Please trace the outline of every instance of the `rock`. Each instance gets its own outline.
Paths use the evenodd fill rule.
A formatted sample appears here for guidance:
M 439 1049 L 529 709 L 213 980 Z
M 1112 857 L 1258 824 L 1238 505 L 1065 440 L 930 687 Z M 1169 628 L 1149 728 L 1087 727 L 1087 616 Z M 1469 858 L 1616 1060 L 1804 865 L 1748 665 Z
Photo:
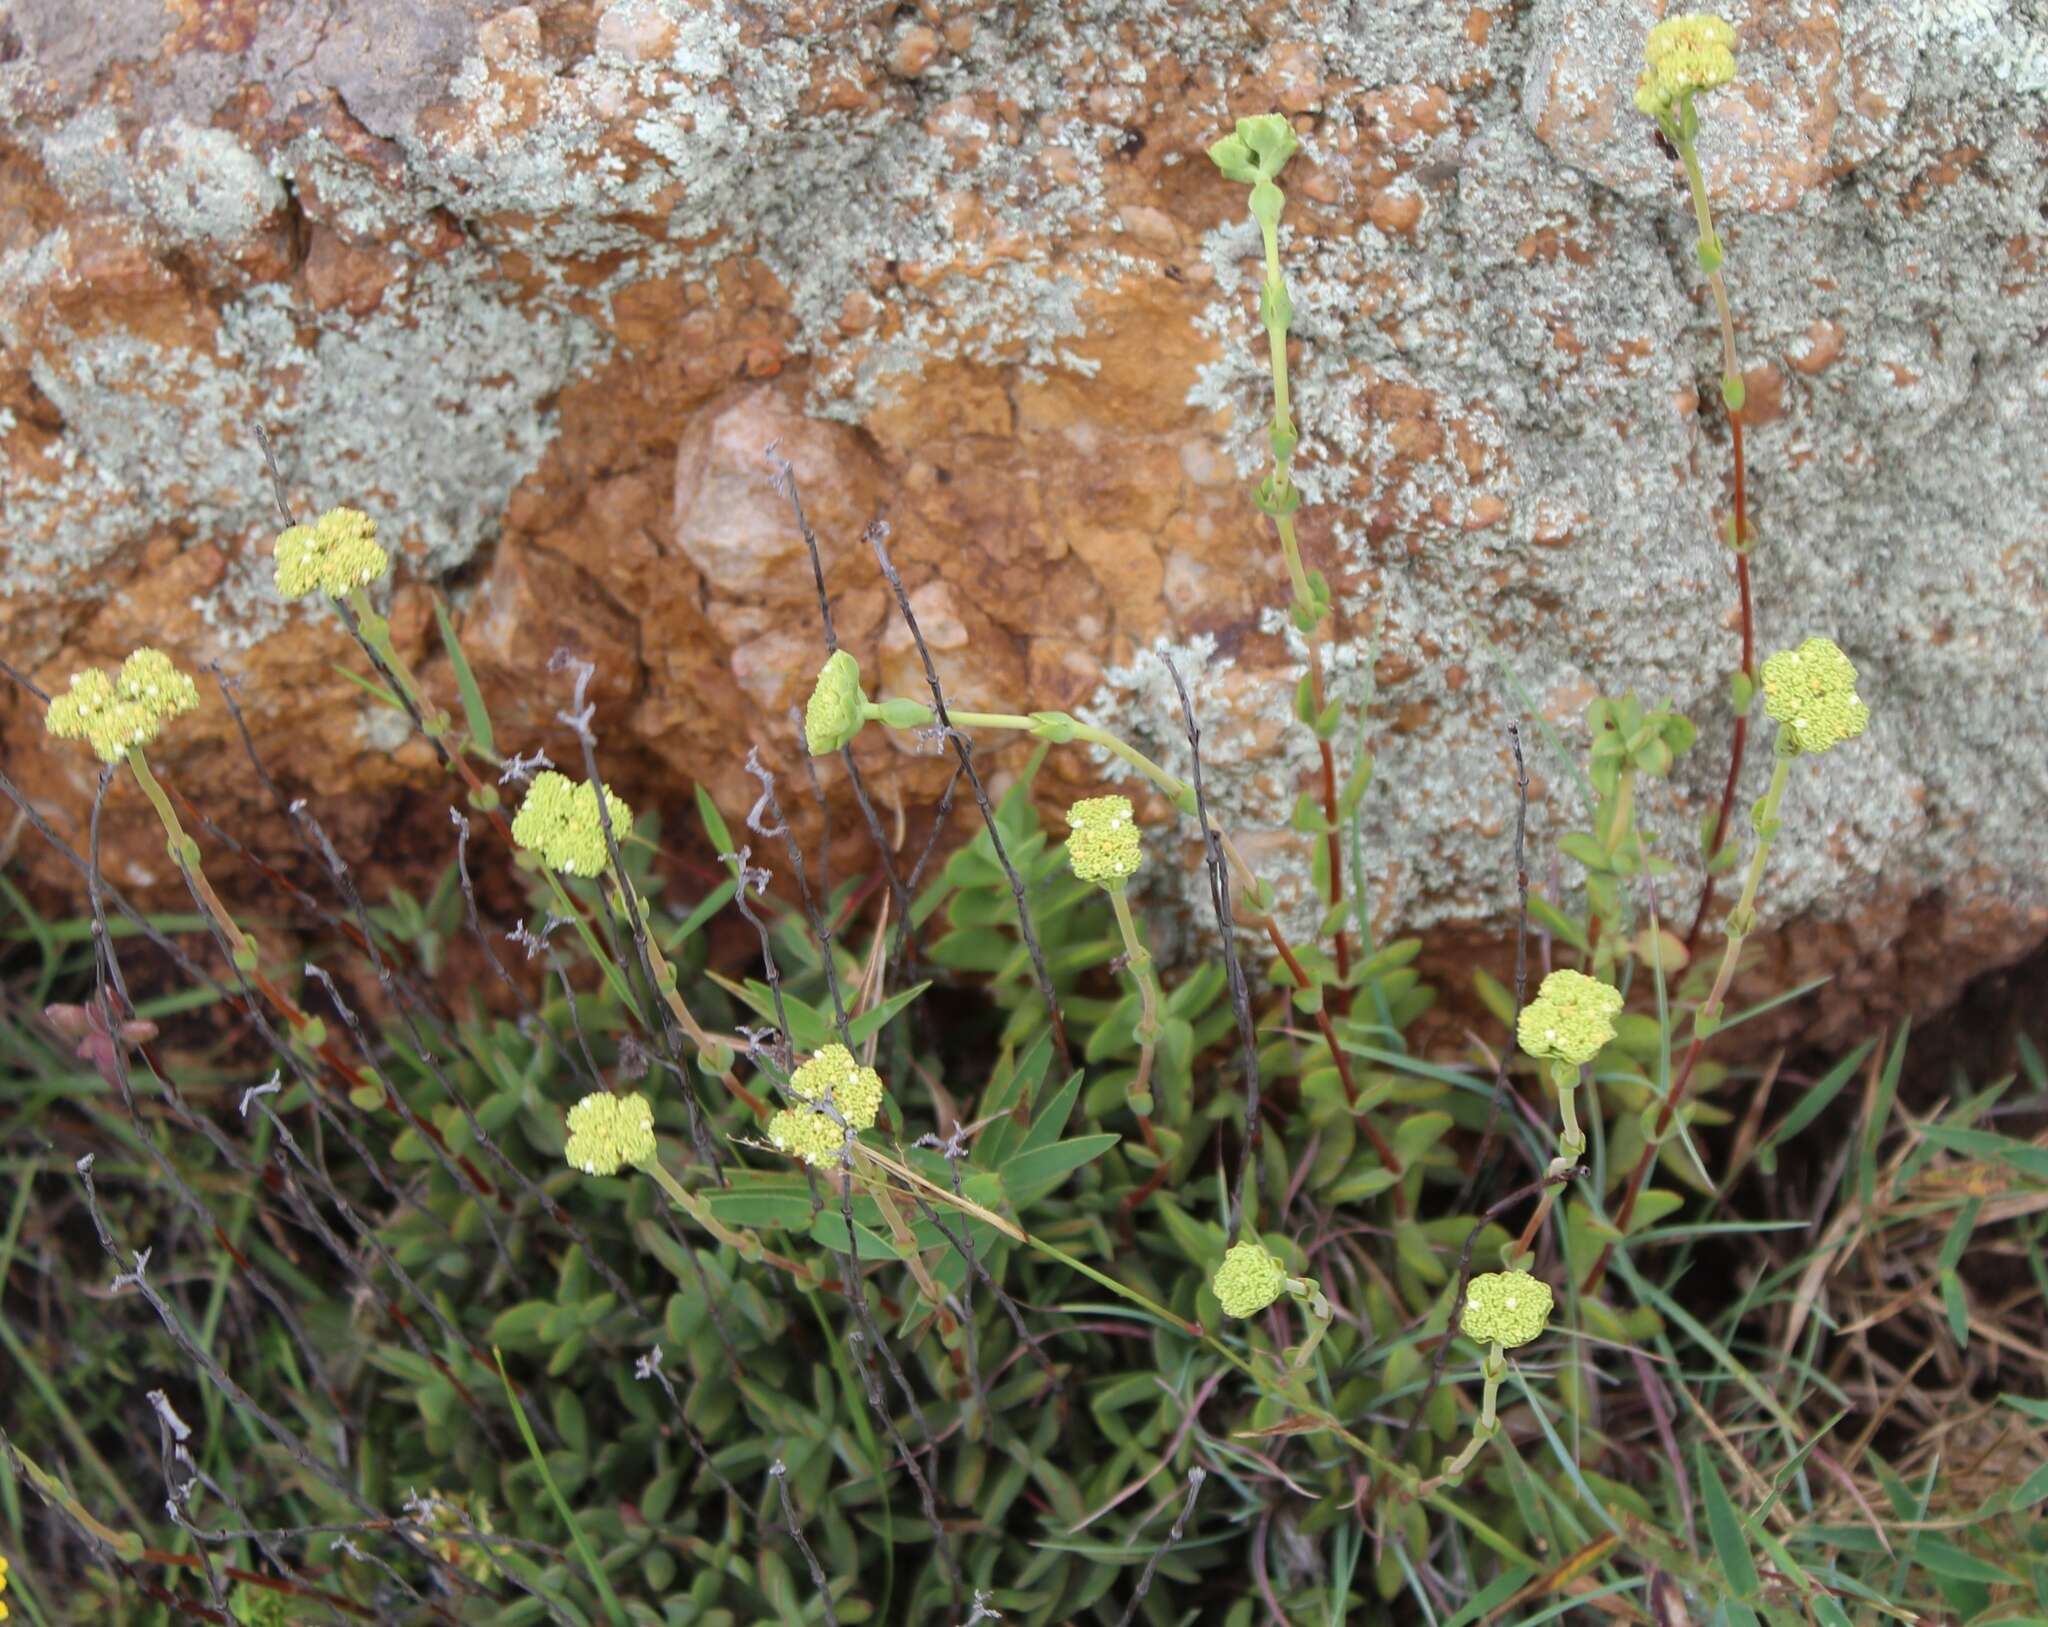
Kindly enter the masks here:
M 45 687 L 146 639 L 232 675 L 265 763 L 375 879 L 421 881 L 450 851 L 432 755 L 331 671 L 356 659 L 329 615 L 280 605 L 268 583 L 273 500 L 254 428 L 274 437 L 294 504 L 369 508 L 398 554 L 394 634 L 444 704 L 456 704 L 429 593 L 447 598 L 511 749 L 569 756 L 555 647 L 589 658 L 608 775 L 665 811 L 674 862 L 701 860 L 683 787 L 700 780 L 735 814 L 754 800 L 747 750 L 793 774 L 793 720 L 822 652 L 809 557 L 771 483 L 770 443 L 792 463 L 817 535 L 837 632 L 878 687 L 922 697 L 923 674 L 862 534 L 879 517 L 942 676 L 963 706 L 1084 711 L 1172 760 L 1185 752 L 1159 651 L 1188 673 L 1203 708 L 1209 790 L 1300 907 L 1302 847 L 1282 827 L 1316 760 L 1283 704 L 1300 669 L 1275 620 L 1286 577 L 1246 487 L 1263 459 L 1267 361 L 1255 318 L 1259 234 L 1201 153 L 1240 114 L 1280 108 L 1305 142 L 1285 178 L 1304 549 L 1340 594 L 1329 685 L 1361 708 L 1378 767 L 1363 834 L 1366 894 L 1381 932 L 1421 930 L 1457 1004 L 1473 958 L 1503 959 L 1514 909 L 1504 725 L 1529 707 L 1575 751 L 1592 697 L 1632 686 L 1701 720 L 1701 743 L 1644 801 L 1647 822 L 1682 868 L 1656 900 L 1668 920 L 1692 906 L 1691 830 L 1725 771 L 1736 638 L 1716 317 L 1692 263 L 1689 205 L 1629 98 L 1653 4 L 1430 7 L 1090 7 L 731 5 L 709 0 L 234 0 L 180 9 L 16 0 L 0 23 L 0 651 Z M 1727 1042 L 1835 1041 L 1877 1020 L 1927 1008 L 2048 936 L 2048 675 L 2027 658 L 2048 627 L 2043 242 L 2048 31 L 2022 7 L 1734 4 L 1743 74 L 1701 107 L 1747 385 L 1758 635 L 1765 651 L 1825 631 L 1857 660 L 1876 718 L 1863 742 L 1800 771 L 1761 903 L 1765 930 L 1735 998 L 1830 975 L 1816 998 Z M 166 779 L 280 861 L 294 850 L 215 698 L 157 754 Z M 71 839 L 83 842 L 95 765 L 42 739 L 36 705 L 11 687 L 0 705 L 7 773 Z M 1583 820 L 1574 770 L 1531 732 L 1533 873 L 1570 885 L 1554 839 Z M 106 810 L 107 870 L 151 903 L 177 902 L 138 796 L 122 788 Z M 935 801 L 949 765 L 911 738 L 860 743 L 885 815 Z M 1147 894 L 1164 924 L 1203 919 L 1194 848 L 1161 829 Z M 1064 750 L 1041 781 L 1048 807 L 1100 786 L 1110 769 Z M 76 877 L 29 839 L 15 861 L 62 908 Z M 981 756 L 999 782 L 1024 755 L 991 739 Z M 867 862 L 842 816 L 835 868 Z M 1736 807 L 1760 792 L 1769 754 L 1757 748 Z

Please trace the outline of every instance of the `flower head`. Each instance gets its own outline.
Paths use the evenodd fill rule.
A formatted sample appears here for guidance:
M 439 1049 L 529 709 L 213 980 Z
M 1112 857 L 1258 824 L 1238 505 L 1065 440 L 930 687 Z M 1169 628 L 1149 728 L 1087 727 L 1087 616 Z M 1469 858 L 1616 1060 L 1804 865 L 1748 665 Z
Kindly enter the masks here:
M 643 1163 L 654 1155 L 655 1145 L 651 1107 L 645 1096 L 635 1093 L 619 1097 L 603 1091 L 588 1094 L 567 1112 L 566 1122 L 569 1134 L 564 1157 L 572 1166 L 588 1174 L 604 1176 L 615 1175 L 622 1166 Z
M 1576 1065 L 1590 1061 L 1615 1035 L 1612 1019 L 1625 1004 L 1618 990 L 1578 971 L 1560 970 L 1545 976 L 1535 999 L 1522 1009 L 1516 1030 L 1523 1052 L 1535 1058 L 1553 1058 Z
M 1120 888 L 1138 869 L 1142 855 L 1140 838 L 1129 799 L 1114 795 L 1079 800 L 1069 808 L 1067 816 L 1071 831 L 1068 843 L 1068 861 L 1077 879 L 1107 888 Z
M 1496 1343 L 1511 1349 L 1531 1342 L 1544 1331 L 1555 1301 L 1551 1286 L 1524 1270 L 1479 1274 L 1471 1279 L 1460 1321 L 1461 1332 L 1478 1343 Z
M 1286 116 L 1274 113 L 1237 120 L 1234 133 L 1221 139 L 1207 150 L 1211 159 L 1227 179 L 1248 184 L 1275 179 L 1300 144 Z
M 767 1130 L 770 1141 L 778 1149 L 814 1166 L 827 1166 L 839 1163 L 844 1144 L 844 1131 L 826 1113 L 806 1107 L 779 1110 L 770 1119 Z
M 1640 111 L 1659 119 L 1667 118 L 1697 92 L 1725 85 L 1734 79 L 1736 34 L 1731 25 L 1721 18 L 1703 14 L 1684 14 L 1665 19 L 1650 30 L 1644 46 L 1648 65 L 1635 90 L 1635 102 Z
M 148 744 L 158 737 L 163 722 L 197 708 L 197 685 L 189 675 L 179 672 L 161 651 L 145 647 L 132 653 L 115 674 L 93 668 L 73 675 L 69 690 L 52 698 L 46 712 L 46 731 L 56 739 L 86 739 L 103 762 L 119 761 L 130 749 Z
M 1212 1287 L 1226 1315 L 1239 1318 L 1251 1317 L 1274 1303 L 1287 1288 L 1288 1274 L 1284 1263 L 1256 1242 L 1240 1241 L 1228 1250 L 1212 1281 Z
M 868 698 L 862 687 L 858 662 L 844 649 L 834 651 L 820 671 L 805 711 L 805 739 L 812 756 L 828 755 L 849 745 L 867 721 Z
M 537 854 L 550 868 L 574 876 L 593 877 L 605 871 L 609 857 L 599 810 L 597 789 L 589 782 L 574 782 L 550 769 L 536 775 L 512 824 L 512 835 L 519 846 Z M 615 841 L 624 839 L 631 829 L 632 814 L 629 806 L 606 787 L 603 793 Z
M 793 1070 L 789 1089 L 806 1102 L 828 1101 L 854 1130 L 870 1129 L 876 1121 L 885 1091 L 880 1075 L 872 1068 L 859 1065 L 851 1052 L 844 1046 L 835 1042 L 822 1047 L 812 1058 Z
M 294 601 L 320 589 L 335 599 L 379 579 L 389 567 L 389 554 L 375 541 L 376 521 L 359 510 L 339 506 L 326 512 L 313 525 L 293 524 L 278 535 L 274 549 L 276 586 L 281 596 Z
M 1760 675 L 1767 714 L 1780 724 L 1780 736 L 1800 753 L 1820 753 L 1864 733 L 1870 710 L 1856 695 L 1856 670 L 1845 654 L 1829 639 L 1811 636 L 1795 650 L 1780 651 L 1763 661 Z

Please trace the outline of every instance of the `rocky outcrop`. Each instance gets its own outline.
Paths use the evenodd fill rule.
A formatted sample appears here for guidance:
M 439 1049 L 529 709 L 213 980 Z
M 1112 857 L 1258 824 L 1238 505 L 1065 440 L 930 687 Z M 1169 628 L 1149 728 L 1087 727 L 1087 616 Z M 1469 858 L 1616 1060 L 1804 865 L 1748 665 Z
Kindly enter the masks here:
M 1502 726 L 1526 707 L 1574 747 L 1591 697 L 1632 686 L 1701 720 L 1701 743 L 1646 811 L 1681 859 L 1725 764 L 1734 590 L 1715 532 L 1729 465 L 1710 310 L 1691 264 L 1688 207 L 1628 94 L 1651 4 L 1631 3 L 1003 4 L 617 0 L 14 2 L 0 17 L 0 650 L 46 684 L 145 638 L 236 675 L 260 749 L 360 858 L 420 869 L 444 862 L 442 815 L 397 839 L 434 791 L 433 764 L 331 674 L 348 652 L 328 618 L 280 604 L 266 580 L 272 501 L 254 428 L 273 434 L 298 501 L 370 508 L 400 552 L 393 625 L 438 683 L 428 590 L 448 595 L 511 745 L 560 744 L 547 654 L 566 644 L 597 664 L 598 721 L 623 788 L 642 797 L 701 778 L 732 805 L 752 800 L 745 751 L 793 763 L 791 721 L 820 653 L 809 564 L 768 481 L 768 444 L 793 460 L 821 539 L 840 635 L 888 685 L 914 690 L 915 666 L 860 537 L 883 516 L 943 671 L 964 701 L 1110 714 L 1170 756 L 1177 739 L 1153 648 L 1204 669 L 1212 786 L 1240 827 L 1277 829 L 1307 762 L 1283 709 L 1295 661 L 1271 620 L 1285 581 L 1244 482 L 1259 459 L 1264 363 L 1253 319 L 1256 234 L 1201 152 L 1235 115 L 1281 108 L 1302 133 L 1283 244 L 1294 289 L 1306 546 L 1340 590 L 1337 687 L 1360 702 L 1379 766 L 1365 837 L 1370 899 L 1385 928 L 1428 930 L 1446 956 L 1498 941 L 1512 901 Z M 1834 973 L 1812 1033 L 1930 1003 L 2047 935 L 2048 511 L 2044 511 L 2048 32 L 2022 5 L 1736 1 L 1743 75 L 1708 101 L 1703 157 L 1720 204 L 1749 391 L 1759 633 L 1766 648 L 1826 631 L 1858 661 L 1876 721 L 1799 785 L 1765 899 L 1762 981 Z M 231 826 L 265 802 L 217 705 L 165 742 L 165 773 Z M 93 765 L 43 744 L 32 705 L 11 691 L 0 710 L 8 771 L 62 827 L 82 829 Z M 945 771 L 909 744 L 868 740 L 882 800 L 919 822 Z M 169 878 L 128 798 L 109 810 L 110 868 L 144 892 Z M 1534 749 L 1536 849 L 1581 816 L 1563 756 Z M 1048 791 L 1079 790 L 1100 770 L 1060 755 Z

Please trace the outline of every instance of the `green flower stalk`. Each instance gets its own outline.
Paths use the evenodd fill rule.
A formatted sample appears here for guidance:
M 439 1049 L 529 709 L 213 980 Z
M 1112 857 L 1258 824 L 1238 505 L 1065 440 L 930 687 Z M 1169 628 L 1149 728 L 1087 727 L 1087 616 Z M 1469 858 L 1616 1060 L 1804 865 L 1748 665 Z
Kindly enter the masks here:
M 546 770 L 535 776 L 510 826 L 514 841 L 535 859 L 553 895 L 558 914 L 572 923 L 624 1006 L 635 1005 L 631 985 L 561 881 L 563 874 L 583 879 L 605 878 L 607 893 L 622 915 L 630 915 L 618 877 L 609 874 L 610 862 L 599 804 L 600 793 L 615 841 L 622 844 L 632 836 L 632 809 L 611 790 Z M 706 1032 L 681 995 L 677 975 L 652 932 L 643 936 L 658 993 L 696 1049 L 701 1069 L 720 1079 L 742 1100 L 757 1106 L 731 1075 L 731 1050 Z M 635 891 L 634 902 L 643 921 L 648 907 Z
M 1650 30 L 1645 42 L 1645 69 L 1634 92 L 1637 109 L 1652 118 L 1684 168 L 1697 224 L 1696 257 L 1713 297 L 1719 325 L 1722 355 L 1721 395 L 1729 416 L 1734 512 L 1724 527 L 1724 539 L 1734 553 L 1740 613 L 1741 661 L 1730 687 L 1735 723 L 1731 741 L 1729 768 L 1720 802 L 1702 836 L 1707 871 L 1685 948 L 1692 952 L 1713 899 L 1736 787 L 1741 777 L 1756 680 L 1754 621 L 1749 558 L 1756 541 L 1748 526 L 1743 411 L 1746 393 L 1737 355 L 1731 309 L 1723 272 L 1724 250 L 1716 231 L 1697 148 L 1698 116 L 1695 97 L 1731 83 L 1736 73 L 1736 32 L 1727 21 L 1707 14 L 1685 14 L 1667 18 Z
M 1161 1151 L 1151 1121 L 1153 1101 L 1149 1086 L 1161 1024 L 1162 997 L 1150 953 L 1139 934 L 1127 896 L 1127 884 L 1142 862 L 1141 840 L 1129 799 L 1112 795 L 1076 801 L 1069 809 L 1068 864 L 1076 878 L 1101 888 L 1108 895 L 1124 946 L 1125 959 L 1138 988 L 1142 1009 L 1133 1033 L 1141 1049 L 1129 1099 L 1149 1149 L 1155 1156 Z
M 1458 1325 L 1465 1337 L 1484 1347 L 1481 1409 L 1470 1439 L 1458 1454 L 1445 1460 L 1442 1470 L 1424 1489 L 1432 1491 L 1461 1477 L 1482 1448 L 1498 1431 L 1497 1400 L 1499 1388 L 1507 1373 L 1506 1351 L 1532 1342 L 1544 1332 L 1554 1306 L 1554 1293 L 1548 1284 L 1523 1269 L 1477 1275 L 1470 1281 Z
M 1234 133 L 1213 144 L 1208 155 L 1226 179 L 1250 186 L 1248 208 L 1261 230 L 1265 273 L 1260 296 L 1260 319 L 1266 333 L 1274 404 L 1269 434 L 1274 467 L 1253 491 L 1254 504 L 1274 522 L 1293 592 L 1292 620 L 1305 642 L 1305 671 L 1296 700 L 1296 715 L 1316 736 L 1322 771 L 1322 811 L 1307 828 L 1322 830 L 1326 874 L 1316 877 L 1328 920 L 1335 923 L 1332 938 L 1338 985 L 1349 986 L 1350 950 L 1339 907 L 1344 899 L 1340 819 L 1347 806 L 1339 797 L 1333 740 L 1343 721 L 1343 705 L 1327 701 L 1321 641 L 1333 602 L 1327 579 L 1304 568 L 1294 522 L 1302 495 L 1291 479 L 1291 462 L 1300 437 L 1292 420 L 1286 344 L 1294 310 L 1280 266 L 1277 230 L 1286 199 L 1277 178 L 1300 145 L 1288 120 L 1278 113 L 1238 120 Z
M 1226 1316 L 1239 1319 L 1253 1317 L 1271 1306 L 1284 1294 L 1301 1304 L 1309 1318 L 1309 1335 L 1292 1354 L 1292 1366 L 1298 1370 L 1304 1368 L 1332 1322 L 1332 1309 L 1316 1279 L 1296 1278 L 1287 1271 L 1284 1262 L 1254 1241 L 1241 1241 L 1230 1247 L 1210 1284 Z
M 1717 1030 L 1741 950 L 1756 922 L 1755 901 L 1780 818 L 1792 764 L 1801 757 L 1820 755 L 1863 735 L 1870 713 L 1856 692 L 1857 671 L 1845 654 L 1830 640 L 1813 636 L 1796 648 L 1769 656 L 1762 668 L 1767 713 L 1778 726 L 1772 776 L 1764 796 L 1751 808 L 1751 823 L 1757 837 L 1740 898 L 1724 922 L 1725 944 L 1709 996 L 1695 1012 L 1692 1036 L 1669 1091 L 1644 1112 L 1645 1143 L 1615 1216 L 1615 1228 L 1625 1235 L 1650 1164 L 1669 1135 L 1708 1038 Z M 1588 1294 L 1598 1288 L 1612 1254 L 1611 1242 L 1599 1255 L 1581 1290 Z
M 256 941 L 241 930 L 204 875 L 198 843 L 186 833 L 167 795 L 150 768 L 143 748 L 159 739 L 164 724 L 197 708 L 197 684 L 158 649 L 144 647 L 133 652 L 114 673 L 92 668 L 73 675 L 68 690 L 51 698 L 45 716 L 45 729 L 53 738 L 85 740 L 104 764 L 127 764 L 165 831 L 168 856 L 188 878 L 196 896 L 226 937 L 234 966 L 249 973 L 257 967 Z
M 1547 1172 L 1554 1179 L 1575 1168 L 1589 1145 L 1577 1113 L 1577 1091 L 1582 1071 L 1615 1036 L 1613 1020 L 1625 1004 L 1619 991 L 1595 978 L 1573 970 L 1557 970 L 1545 976 L 1536 997 L 1524 1007 L 1517 1022 L 1517 1040 L 1525 1054 L 1548 1064 L 1547 1071 L 1558 1096 L 1561 1122 L 1557 1151 Z M 1545 1188 L 1521 1235 L 1501 1251 L 1504 1263 L 1516 1268 L 1526 1267 L 1535 1238 L 1553 1206 L 1558 1188 L 1554 1181 Z
M 1559 1156 L 1552 1161 L 1552 1175 L 1574 1166 L 1588 1144 L 1576 1114 L 1575 1094 L 1581 1071 L 1615 1036 L 1613 1020 L 1625 1003 L 1619 991 L 1594 978 L 1573 970 L 1559 970 L 1546 975 L 1535 998 L 1522 1009 L 1517 1026 L 1517 1038 L 1525 1054 L 1549 1062 L 1549 1074 L 1558 1092 L 1563 1126 L 1559 1139 Z
M 325 512 L 313 525 L 293 524 L 279 534 L 274 545 L 275 580 L 280 596 L 293 601 L 320 592 L 339 608 L 345 605 L 350 629 L 389 672 L 427 736 L 451 763 L 462 763 L 459 756 L 446 751 L 451 721 L 446 711 L 429 706 L 417 678 L 391 641 L 389 621 L 374 608 L 365 590 L 388 573 L 391 557 L 376 541 L 376 521 L 358 509 L 338 507 Z M 472 791 L 483 791 L 472 778 Z
M 587 1094 L 568 1110 L 565 1121 L 568 1134 L 564 1150 L 565 1161 L 584 1174 L 610 1178 L 629 1168 L 652 1177 L 674 1203 L 720 1241 L 752 1260 L 762 1257 L 758 1240 L 732 1231 L 717 1220 L 707 1204 L 684 1187 L 661 1161 L 654 1130 L 651 1104 L 640 1092 L 620 1096 L 602 1091 Z
M 848 748 L 868 722 L 879 721 L 894 729 L 928 728 L 936 721 L 933 708 L 905 698 L 873 702 L 864 690 L 857 660 L 844 649 L 833 652 L 820 670 L 805 710 L 804 729 L 807 748 L 812 756 L 826 756 Z M 955 722 L 965 722 L 961 714 L 953 713 Z

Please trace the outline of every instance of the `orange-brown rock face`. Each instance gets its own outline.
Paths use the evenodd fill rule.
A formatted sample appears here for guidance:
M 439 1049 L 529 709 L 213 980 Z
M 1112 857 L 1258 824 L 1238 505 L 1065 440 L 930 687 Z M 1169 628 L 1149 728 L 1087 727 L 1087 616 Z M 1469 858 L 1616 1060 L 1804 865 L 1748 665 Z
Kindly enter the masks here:
M 770 447 L 792 462 L 819 541 L 836 627 L 877 690 L 922 695 L 922 670 L 862 536 L 882 519 L 941 675 L 963 706 L 1085 711 L 1172 760 L 1182 753 L 1161 653 L 1195 681 L 1218 805 L 1300 889 L 1300 847 L 1281 827 L 1314 758 L 1287 710 L 1299 665 L 1276 621 L 1286 577 L 1246 489 L 1263 453 L 1265 348 L 1255 320 L 1258 234 L 1202 152 L 1238 115 L 1280 109 L 1301 134 L 1282 239 L 1293 297 L 1304 546 L 1341 601 L 1330 679 L 1378 757 L 1363 837 L 1366 891 L 1382 929 L 1430 932 L 1443 967 L 1501 944 L 1512 905 L 1504 725 L 1527 708 L 1579 750 L 1587 701 L 1632 687 L 1701 721 L 1701 744 L 1644 810 L 1682 869 L 1655 900 L 1667 918 L 1690 910 L 1693 821 L 1719 792 L 1736 637 L 1732 563 L 1715 541 L 1730 469 L 1714 317 L 1692 263 L 1690 208 L 1629 98 L 1650 2 L 926 5 L 678 0 L 204 0 L 164 5 L 17 0 L 0 25 L 0 653 L 45 686 L 146 640 L 235 676 L 259 750 L 359 863 L 416 877 L 447 859 L 434 760 L 332 673 L 353 654 L 329 616 L 280 603 L 268 582 L 273 503 L 254 429 L 274 437 L 295 502 L 370 509 L 400 558 L 390 605 L 396 638 L 451 702 L 429 595 L 447 597 L 511 750 L 566 751 L 557 647 L 589 659 L 608 772 L 687 840 L 686 781 L 749 804 L 746 752 L 793 772 L 794 720 L 822 652 L 810 560 L 771 481 Z M 1701 106 L 1749 395 L 1757 618 L 1764 650 L 1825 631 L 1857 660 L 1876 721 L 1858 745 L 1801 768 L 1764 899 L 1763 987 L 1831 973 L 1811 1033 L 1929 1004 L 2048 935 L 2048 702 L 2042 242 L 2048 37 L 2015 10 L 1735 1 L 1742 77 Z M 221 705 L 212 702 L 160 748 L 165 777 L 259 846 L 286 843 Z M 61 830 L 81 841 L 95 765 L 42 739 L 35 705 L 11 687 L 0 705 L 7 773 Z M 884 814 L 920 831 L 947 765 L 875 730 L 860 742 Z M 1576 773 L 1531 731 L 1536 881 L 1572 887 L 1552 840 L 1585 819 Z M 155 900 L 171 879 L 135 795 L 118 791 L 106 817 L 109 873 Z M 1163 912 L 1198 895 L 1192 850 L 1162 836 L 1150 894 Z M 1098 785 L 1108 771 L 1069 748 L 1047 770 L 1049 801 Z M 15 861 L 53 891 L 75 879 L 28 838 Z M 1753 751 L 1738 810 L 1761 788 L 1768 746 Z

